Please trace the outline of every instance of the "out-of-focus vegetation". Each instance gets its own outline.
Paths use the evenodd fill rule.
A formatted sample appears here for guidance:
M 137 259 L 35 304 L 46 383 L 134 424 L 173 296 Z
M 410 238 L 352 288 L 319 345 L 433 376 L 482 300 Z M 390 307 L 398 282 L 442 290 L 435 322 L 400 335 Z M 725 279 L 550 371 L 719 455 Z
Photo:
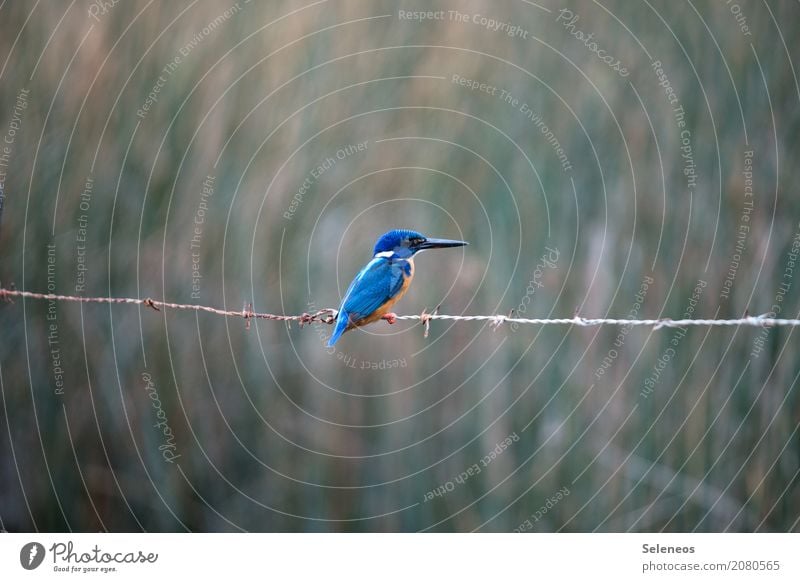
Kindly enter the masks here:
M 115 4 L 5 2 L 0 7 L 0 124 L 4 198 L 0 231 L 0 281 L 23 289 L 92 296 L 131 296 L 288 314 L 336 306 L 351 277 L 369 258 L 375 237 L 396 226 L 471 242 L 467 249 L 428 252 L 417 260 L 415 282 L 396 310 L 414 314 L 441 304 L 441 312 L 539 316 L 732 317 L 781 309 L 781 316 L 798 316 L 800 272 L 792 258 L 800 227 L 797 66 L 800 13 L 796 4 L 654 3 L 619 2 L 558 4 L 522 2 L 121 2 Z M 300 327 L 208 315 L 123 306 L 18 301 L 1 307 L 0 519 L 7 530 L 469 530 L 502 531 L 797 530 L 800 515 L 798 423 L 798 341 L 793 330 L 744 328 L 673 330 L 507 326 L 435 322 L 426 340 L 419 326 L 378 324 L 344 336 L 333 353 L 324 347 L 328 326 Z M 406 11 L 442 10 L 423 22 Z

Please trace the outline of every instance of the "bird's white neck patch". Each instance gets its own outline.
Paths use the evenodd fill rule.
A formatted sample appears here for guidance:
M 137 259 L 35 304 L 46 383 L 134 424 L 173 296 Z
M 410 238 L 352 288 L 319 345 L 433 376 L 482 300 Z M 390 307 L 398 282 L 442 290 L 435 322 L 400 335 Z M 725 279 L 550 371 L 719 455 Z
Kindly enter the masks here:
M 384 251 L 375 254 L 375 258 L 393 258 L 395 255 L 394 251 Z

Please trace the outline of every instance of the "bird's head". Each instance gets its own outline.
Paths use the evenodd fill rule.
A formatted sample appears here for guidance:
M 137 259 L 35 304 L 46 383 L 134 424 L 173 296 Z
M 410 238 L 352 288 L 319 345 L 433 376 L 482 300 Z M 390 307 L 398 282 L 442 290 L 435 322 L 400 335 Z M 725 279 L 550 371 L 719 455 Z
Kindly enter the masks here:
M 467 242 L 454 240 L 429 238 L 416 231 L 401 229 L 387 232 L 379 238 L 374 247 L 374 256 L 389 258 L 410 258 L 418 252 L 429 249 L 455 247 L 467 245 Z

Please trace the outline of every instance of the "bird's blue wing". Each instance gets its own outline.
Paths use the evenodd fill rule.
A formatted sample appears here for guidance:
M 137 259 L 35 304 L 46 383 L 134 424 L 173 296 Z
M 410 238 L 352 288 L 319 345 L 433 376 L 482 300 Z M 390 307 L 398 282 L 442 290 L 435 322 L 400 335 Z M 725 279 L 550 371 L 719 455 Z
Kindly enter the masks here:
M 352 323 L 355 323 L 368 316 L 399 292 L 403 284 L 403 268 L 384 258 L 375 258 L 360 271 L 350 285 L 346 293 L 339 311 L 333 333 L 327 344 L 331 348 Z
M 402 267 L 395 265 L 389 260 L 382 258 L 376 258 L 366 265 L 353 281 L 343 301 L 343 310 L 349 314 L 351 321 L 357 321 L 370 315 L 400 291 L 403 284 Z

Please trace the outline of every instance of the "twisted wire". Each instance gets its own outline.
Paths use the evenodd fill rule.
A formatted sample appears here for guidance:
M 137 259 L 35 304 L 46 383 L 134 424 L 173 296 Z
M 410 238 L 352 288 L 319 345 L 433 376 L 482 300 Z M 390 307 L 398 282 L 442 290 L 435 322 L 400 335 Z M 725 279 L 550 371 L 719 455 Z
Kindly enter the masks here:
M 800 326 L 800 319 L 775 318 L 766 314 L 729 319 L 673 319 L 667 318 L 651 319 L 587 318 L 576 315 L 570 318 L 523 318 L 510 315 L 457 315 L 439 314 L 437 310 L 432 313 L 424 313 L 417 315 L 398 315 L 393 320 L 420 321 L 426 326 L 426 333 L 431 321 L 435 320 L 448 321 L 465 321 L 488 322 L 495 328 L 505 324 L 536 325 L 569 325 L 588 327 L 605 325 L 639 327 L 651 327 L 656 330 L 664 328 L 681 328 L 689 326 L 746 326 L 761 327 Z M 147 298 L 90 297 L 40 293 L 0 287 L 0 298 L 9 301 L 13 298 L 86 303 L 143 305 L 158 311 L 165 309 L 186 310 L 204 312 L 230 317 L 240 317 L 246 320 L 255 319 L 290 322 L 297 322 L 302 325 L 317 322 L 331 324 L 336 320 L 337 309 L 321 309 L 315 312 L 290 315 L 254 312 L 251 305 L 245 305 L 242 310 L 227 310 L 196 304 L 183 304 Z

